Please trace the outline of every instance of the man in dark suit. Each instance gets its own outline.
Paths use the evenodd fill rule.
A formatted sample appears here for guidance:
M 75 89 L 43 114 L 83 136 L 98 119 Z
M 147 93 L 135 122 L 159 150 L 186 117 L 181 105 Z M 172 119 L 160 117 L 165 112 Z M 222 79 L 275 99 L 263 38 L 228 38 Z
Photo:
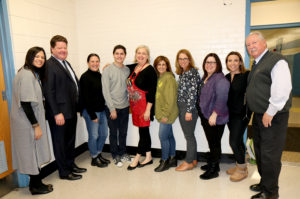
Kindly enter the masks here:
M 66 61 L 68 54 L 67 46 L 68 42 L 66 38 L 57 34 L 51 39 L 50 43 L 52 56 L 46 61 L 46 80 L 44 84 L 44 93 L 46 101 L 46 116 L 48 120 L 51 132 L 52 138 L 54 155 L 58 166 L 59 174 L 61 179 L 74 180 L 82 179 L 83 176 L 75 173 L 82 173 L 86 171 L 86 169 L 77 167 L 74 162 L 74 155 L 76 131 L 78 100 L 78 80 L 69 62 Z

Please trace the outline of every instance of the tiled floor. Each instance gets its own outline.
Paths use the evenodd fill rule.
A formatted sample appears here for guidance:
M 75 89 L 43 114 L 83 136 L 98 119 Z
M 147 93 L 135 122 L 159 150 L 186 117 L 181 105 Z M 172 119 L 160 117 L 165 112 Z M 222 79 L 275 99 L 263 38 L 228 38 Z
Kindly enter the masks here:
M 259 176 L 255 165 L 249 165 L 249 177 L 241 182 L 235 183 L 229 181 L 229 177 L 226 175 L 225 170 L 234 165 L 226 164 L 221 164 L 221 168 L 220 177 L 212 180 L 206 181 L 200 180 L 199 175 L 203 172 L 198 168 L 204 163 L 199 163 L 197 168 L 186 172 L 176 172 L 173 168 L 167 171 L 160 173 L 156 173 L 152 170 L 158 165 L 159 159 L 155 159 L 153 165 L 148 166 L 131 171 L 127 171 L 127 164 L 124 164 L 123 168 L 118 168 L 112 164 L 105 168 L 98 168 L 90 166 L 90 160 L 88 151 L 78 157 L 76 161 L 79 166 L 88 168 L 88 172 L 83 175 L 83 179 L 78 181 L 70 181 L 60 180 L 56 172 L 44 179 L 44 182 L 53 184 L 54 190 L 51 194 L 32 196 L 27 188 L 18 188 L 2 198 L 4 199 L 26 199 L 30 198 L 43 199 L 217 199 L 249 199 L 254 193 L 249 190 L 249 185 L 259 182 Z M 294 164 L 284 164 L 282 168 L 280 179 L 280 198 L 287 199 L 298 199 L 300 195 L 300 165 Z M 107 157 L 111 156 L 108 154 L 103 154 Z

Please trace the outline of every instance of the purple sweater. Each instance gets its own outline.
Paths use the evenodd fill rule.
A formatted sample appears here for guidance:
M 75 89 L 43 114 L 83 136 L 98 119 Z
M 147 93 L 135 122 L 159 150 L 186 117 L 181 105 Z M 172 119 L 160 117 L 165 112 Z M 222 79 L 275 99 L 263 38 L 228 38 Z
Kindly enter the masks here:
M 201 89 L 201 93 L 199 99 L 199 103 L 201 110 L 202 113 L 206 119 L 209 119 L 214 110 L 216 112 L 218 116 L 217 115 L 216 123 L 217 125 L 226 124 L 228 121 L 229 117 L 229 113 L 227 105 L 228 95 L 230 85 L 229 81 L 225 78 L 223 73 L 219 73 L 214 73 L 207 81 L 203 86 Z

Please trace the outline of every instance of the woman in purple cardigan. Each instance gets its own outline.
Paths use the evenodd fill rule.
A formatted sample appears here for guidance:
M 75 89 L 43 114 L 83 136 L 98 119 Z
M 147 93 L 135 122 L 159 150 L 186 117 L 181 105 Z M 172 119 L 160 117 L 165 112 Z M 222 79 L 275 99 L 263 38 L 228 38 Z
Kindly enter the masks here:
M 214 53 L 209 53 L 205 58 L 203 62 L 203 67 L 204 75 L 200 86 L 199 105 L 199 115 L 201 119 L 201 123 L 203 127 L 208 143 L 210 151 L 209 153 L 208 164 L 201 167 L 201 169 L 206 171 L 199 178 L 206 180 L 218 177 L 220 169 L 219 166 L 219 161 L 221 154 L 221 140 L 224 130 L 225 125 L 228 121 L 229 115 L 227 104 L 228 95 L 230 84 L 228 80 L 224 76 L 222 72 L 222 65 L 218 55 Z

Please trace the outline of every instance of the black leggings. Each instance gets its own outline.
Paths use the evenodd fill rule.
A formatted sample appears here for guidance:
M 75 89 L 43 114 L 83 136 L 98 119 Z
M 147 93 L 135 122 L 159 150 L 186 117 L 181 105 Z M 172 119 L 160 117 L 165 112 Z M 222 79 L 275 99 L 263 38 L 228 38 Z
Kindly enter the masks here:
M 33 188 L 34 186 L 35 188 L 39 187 L 42 183 L 40 174 L 36 175 L 28 175 L 30 176 L 30 180 L 29 187 Z
M 151 139 L 150 134 L 149 127 L 139 127 L 139 135 L 140 137 L 138 145 L 137 152 L 138 154 L 142 154 L 142 155 L 146 152 L 152 151 L 151 150 Z
M 249 120 L 248 119 L 244 119 L 243 121 L 243 116 L 234 114 L 230 114 L 229 123 L 228 121 L 228 126 L 230 133 L 230 145 L 233 151 L 234 155 L 235 158 L 238 164 L 244 164 L 245 162 L 245 147 L 243 139 L 245 130 L 248 124 Z

